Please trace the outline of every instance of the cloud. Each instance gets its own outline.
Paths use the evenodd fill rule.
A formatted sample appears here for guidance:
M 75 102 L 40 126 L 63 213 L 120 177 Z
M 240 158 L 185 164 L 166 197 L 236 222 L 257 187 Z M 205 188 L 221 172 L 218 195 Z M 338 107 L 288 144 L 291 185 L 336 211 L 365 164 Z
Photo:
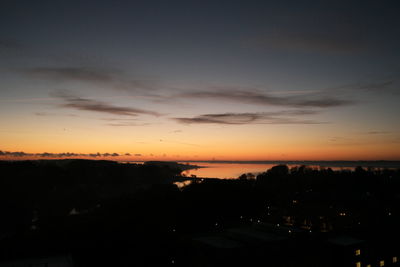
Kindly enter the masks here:
M 368 132 L 367 133 L 367 134 L 372 135 L 377 135 L 386 134 L 390 134 L 390 132 L 386 131 L 370 131 Z
M 333 136 L 335 137 L 330 137 L 329 140 L 331 142 L 344 142 L 348 143 L 352 141 L 353 141 L 353 139 L 348 137 L 338 136 Z
M 11 39 L 2 39 L 4 38 L 0 39 L 0 51 L 3 50 L 14 50 L 23 48 L 23 45 L 19 42 L 15 40 Z
M 351 83 L 336 87 L 325 89 L 328 91 L 333 91 L 337 92 L 344 91 L 351 91 L 355 92 L 357 91 L 374 92 L 383 93 L 381 92 L 394 91 L 392 90 L 398 91 L 398 89 L 396 85 L 398 82 L 398 78 L 394 78 L 384 79 L 380 78 L 382 79 L 378 79 L 367 81 L 363 81 Z
M 55 115 L 53 113 L 41 112 L 34 112 L 34 115 L 37 116 L 50 116 Z
M 73 96 L 66 95 L 62 94 L 53 94 L 63 100 L 65 102 L 60 106 L 64 107 L 79 110 L 98 112 L 106 113 L 115 115 L 134 116 L 141 114 L 151 115 L 156 116 L 160 116 L 161 114 L 157 112 L 142 109 L 127 107 L 115 106 L 115 105 L 104 102 Z
M 118 126 L 116 127 L 123 126 L 144 126 L 151 125 L 151 123 L 147 123 L 139 122 L 138 119 L 134 118 L 125 119 L 121 118 L 102 118 L 101 120 L 110 122 L 105 125 L 112 126 Z
M 391 86 L 395 83 L 395 80 L 393 79 L 389 79 L 391 80 L 384 80 L 367 83 L 361 84 L 359 84 L 355 86 L 357 89 L 366 90 L 374 90 L 378 91 L 389 88 Z
M 392 78 L 388 79 L 377 79 L 374 81 L 361 82 L 345 85 L 341 87 L 335 88 L 340 90 L 340 89 L 356 91 L 356 90 L 361 91 L 376 93 L 380 93 L 379 94 L 387 92 L 392 93 L 397 93 L 398 91 L 398 78 Z
M 40 153 L 27 153 L 20 151 L 16 152 L 2 151 L 0 149 L 0 156 L 13 157 L 19 158 L 24 157 L 32 157 L 53 158 L 61 158 L 90 157 L 94 158 L 99 157 L 118 157 L 121 155 L 117 153 L 90 153 L 86 154 L 82 153 L 72 153 L 68 152 L 62 153 L 50 153 L 46 152 Z M 130 153 L 126 153 L 125 155 L 129 154 Z
M 227 90 L 225 89 L 220 91 L 216 90 L 212 91 L 204 91 L 190 92 L 179 94 L 178 97 L 200 99 L 205 99 L 203 98 L 211 99 L 229 101 L 252 104 L 263 105 L 285 106 L 292 107 L 310 107 L 327 108 L 348 105 L 355 102 L 351 100 L 345 100 L 333 97 L 327 96 L 318 97 L 306 95 L 307 96 L 288 96 L 282 97 L 256 91 L 242 90 Z
M 32 77 L 54 81 L 74 81 L 92 83 L 97 85 L 101 84 L 105 85 L 109 88 L 120 90 L 135 91 L 135 90 L 148 93 L 148 91 L 156 90 L 160 88 L 159 82 L 157 80 L 147 79 L 133 79 L 126 77 L 122 71 L 118 69 L 90 67 L 86 66 L 74 66 L 70 67 L 39 67 L 18 69 L 17 71 L 21 73 L 30 75 Z
M 270 48 L 278 50 L 309 52 L 328 53 L 350 53 L 359 52 L 364 50 L 372 45 L 371 42 L 365 42 L 363 37 L 357 29 L 350 30 L 346 27 L 346 32 L 343 28 L 339 29 L 331 29 L 331 31 L 295 31 L 295 32 L 288 30 L 271 32 L 258 37 L 253 38 L 249 43 L 257 48 Z
M 0 149 L 0 156 L 7 156 L 18 157 L 22 157 L 31 155 L 32 154 L 28 154 L 24 152 L 17 152 L 1 151 Z
M 24 43 L 18 40 L 11 38 L 1 38 L 0 36 L 0 58 L 7 58 L 12 60 L 15 58 L 20 58 L 25 60 L 32 57 L 32 51 L 31 47 Z
M 252 113 L 232 113 L 210 114 L 205 114 L 193 117 L 187 118 L 173 118 L 178 122 L 186 124 L 220 124 L 233 125 L 256 124 L 320 124 L 325 122 L 320 122 L 312 120 L 294 118 L 297 116 L 312 114 L 316 114 L 316 111 L 296 110 L 293 111 L 272 112 Z
M 37 67 L 33 68 L 24 69 L 23 71 L 33 76 L 47 79 L 56 80 L 73 80 L 93 82 L 110 82 L 114 80 L 114 75 L 120 71 L 103 70 L 95 68 L 81 67 Z
M 152 125 L 149 123 L 133 123 L 125 122 L 122 122 L 118 123 L 113 123 L 105 124 L 109 126 L 120 127 L 128 127 L 133 126 L 131 127 L 139 126 L 143 126 Z
M 160 139 L 160 142 L 171 143 L 176 144 L 189 146 L 202 147 L 202 145 L 194 144 L 195 143 L 190 143 L 178 141 L 168 140 Z

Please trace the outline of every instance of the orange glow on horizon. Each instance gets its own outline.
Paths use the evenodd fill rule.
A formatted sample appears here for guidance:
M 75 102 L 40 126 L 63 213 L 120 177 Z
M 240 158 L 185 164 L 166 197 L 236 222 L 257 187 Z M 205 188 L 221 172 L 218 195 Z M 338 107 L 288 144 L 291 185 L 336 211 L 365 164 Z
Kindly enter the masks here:
M 125 152 L 117 152 L 118 156 L 104 156 L 102 152 L 100 156 L 88 156 L 97 153 L 77 153 L 73 156 L 59 156 L 56 154 L 61 154 L 66 152 L 45 152 L 53 155 L 44 156 L 38 155 L 44 152 L 27 153 L 23 156 L 7 155 L 0 155 L 0 160 L 27 160 L 50 159 L 65 159 L 74 158 L 98 160 L 133 161 L 194 161 L 337 161 L 344 160 L 349 161 L 368 160 L 372 161 L 379 160 L 389 160 L 396 161 L 400 160 L 399 150 L 395 150 L 389 151 L 385 149 L 379 150 L 374 150 L 372 154 L 367 151 L 353 149 L 352 151 L 348 150 L 344 153 L 340 150 L 330 150 L 326 151 L 310 150 L 308 154 L 294 150 L 286 153 L 274 152 L 271 151 L 267 153 L 263 152 L 253 152 L 249 151 L 240 153 L 240 152 L 233 153 L 229 150 L 224 153 L 207 153 L 200 151 L 186 154 L 172 153 L 145 153 L 125 155 Z
M 222 128 L 217 131 L 213 128 L 203 127 L 185 129 L 184 134 L 174 135 L 170 127 L 165 129 L 159 126 L 153 128 L 139 129 L 132 136 L 132 132 L 105 128 L 94 129 L 89 132 L 79 131 L 68 133 L 61 132 L 56 135 L 49 137 L 46 133 L 47 129 L 37 129 L 28 138 L 24 135 L 0 133 L 3 143 L 0 151 L 22 151 L 30 155 L 22 157 L 0 155 L 0 159 L 16 160 L 21 159 L 47 159 L 60 157 L 43 157 L 35 155 L 46 152 L 56 154 L 69 152 L 79 154 L 71 158 L 102 159 L 124 161 L 148 161 L 152 160 L 171 161 L 209 161 L 213 160 L 228 161 L 297 161 L 307 160 L 311 161 L 358 160 L 400 160 L 400 142 L 393 142 L 390 136 L 379 138 L 354 134 L 347 138 L 332 140 L 325 138 L 328 134 L 315 128 L 295 131 L 296 129 L 288 126 L 284 126 L 270 129 L 267 136 L 257 125 L 250 129 L 242 127 Z M 119 157 L 90 157 L 85 155 L 98 152 L 111 154 L 118 153 Z M 230 133 L 234 130 L 234 134 Z

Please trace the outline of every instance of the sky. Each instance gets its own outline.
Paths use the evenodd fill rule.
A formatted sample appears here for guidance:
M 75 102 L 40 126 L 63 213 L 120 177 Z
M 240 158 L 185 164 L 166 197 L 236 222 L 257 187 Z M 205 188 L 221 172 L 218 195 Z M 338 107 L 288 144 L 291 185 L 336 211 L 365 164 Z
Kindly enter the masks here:
M 138 161 L 155 160 L 400 160 L 400 37 L 400 4 L 396 1 L 174 1 L 33 1 L 3 0 L 0 5 L 0 158 L 101 158 Z

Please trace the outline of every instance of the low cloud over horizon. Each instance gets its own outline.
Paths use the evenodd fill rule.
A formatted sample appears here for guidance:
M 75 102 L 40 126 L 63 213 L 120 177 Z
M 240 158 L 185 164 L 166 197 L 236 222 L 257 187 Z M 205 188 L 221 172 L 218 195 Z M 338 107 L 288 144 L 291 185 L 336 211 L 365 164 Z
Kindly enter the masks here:
M 0 150 L 0 157 L 14 157 L 18 158 L 29 157 L 52 158 L 64 158 L 85 157 L 93 158 L 110 157 L 131 156 L 133 155 L 129 153 L 98 153 L 100 152 L 94 153 L 72 153 L 68 152 L 62 153 L 50 153 L 46 152 L 40 153 L 29 153 L 21 151 L 16 151 L 12 152 L 8 151 L 4 151 Z M 135 153 L 137 154 L 132 154 L 137 157 L 143 155 Z

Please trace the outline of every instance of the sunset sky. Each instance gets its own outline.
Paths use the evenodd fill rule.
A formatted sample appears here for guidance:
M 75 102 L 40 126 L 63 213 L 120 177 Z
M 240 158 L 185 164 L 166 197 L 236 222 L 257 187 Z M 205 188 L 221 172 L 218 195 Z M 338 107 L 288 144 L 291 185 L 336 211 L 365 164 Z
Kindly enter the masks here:
M 168 1 L 31 1 L 5 0 L 0 5 L 0 158 L 84 157 L 129 160 L 400 160 L 400 1 L 273 1 Z

